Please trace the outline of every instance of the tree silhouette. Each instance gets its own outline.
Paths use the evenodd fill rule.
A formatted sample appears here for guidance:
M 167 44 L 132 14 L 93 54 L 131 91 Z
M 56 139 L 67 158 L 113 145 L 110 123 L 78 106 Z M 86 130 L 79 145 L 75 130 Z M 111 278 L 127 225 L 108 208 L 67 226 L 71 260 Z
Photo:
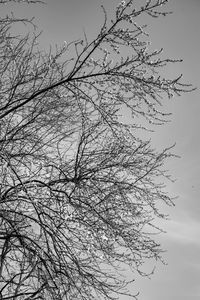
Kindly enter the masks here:
M 0 299 L 18 299 L 22 300 L 51 299 L 113 299 L 121 294 L 130 295 L 126 287 L 129 281 L 123 277 L 123 268 L 127 268 L 142 275 L 141 266 L 146 259 L 159 259 L 163 248 L 153 239 L 152 232 L 159 231 L 154 220 L 166 217 L 158 210 L 158 204 L 164 202 L 168 205 L 173 205 L 172 199 L 165 191 L 162 179 L 169 177 L 162 167 L 165 159 L 172 156 L 169 148 L 159 152 L 152 148 L 150 142 L 139 138 L 139 130 L 145 129 L 145 124 L 164 124 L 168 115 L 162 111 L 162 98 L 180 94 L 191 90 L 191 86 L 181 83 L 181 77 L 170 79 L 162 78 L 158 69 L 177 60 L 161 59 L 161 51 L 148 51 L 148 42 L 144 27 L 135 23 L 136 19 L 145 14 L 155 17 L 168 15 L 159 8 L 168 1 L 149 0 L 142 6 L 130 1 L 122 1 L 116 8 L 113 19 L 108 15 L 103 6 L 104 22 L 97 37 L 91 41 L 86 37 L 58 48 L 55 52 L 38 50 L 38 35 L 32 20 L 16 18 L 13 14 L 1 18 L 0 27 L 0 194 Z M 13 34 L 13 26 L 19 23 L 33 26 L 28 35 Z M 129 122 L 121 117 L 124 110 L 131 115 Z M 16 2 L 35 3 L 40 1 L 25 1 Z M 3 0 L 0 4 L 12 2 L 8 0 Z

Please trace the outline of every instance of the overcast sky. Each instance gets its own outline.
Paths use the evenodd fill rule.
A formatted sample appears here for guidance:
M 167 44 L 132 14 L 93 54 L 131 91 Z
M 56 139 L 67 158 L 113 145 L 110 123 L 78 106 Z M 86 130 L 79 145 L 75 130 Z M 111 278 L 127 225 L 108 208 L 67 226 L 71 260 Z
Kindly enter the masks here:
M 168 166 L 171 172 L 177 180 L 175 184 L 169 184 L 168 188 L 171 193 L 180 197 L 176 200 L 176 207 L 169 210 L 171 220 L 162 224 L 167 233 L 159 238 L 167 252 L 163 254 L 168 266 L 158 265 L 154 274 L 151 279 L 145 278 L 139 279 L 131 287 L 132 291 L 140 291 L 140 300 L 200 300 L 200 205 L 199 201 L 200 187 L 200 140 L 199 136 L 200 124 L 200 95 L 198 90 L 191 94 L 187 94 L 170 102 L 166 101 L 166 106 L 173 114 L 171 123 L 162 128 L 158 128 L 152 136 L 152 141 L 156 147 L 161 148 L 176 143 L 175 152 L 180 155 L 181 159 L 173 160 Z M 193 83 L 198 88 L 200 78 L 199 74 L 200 64 L 199 60 L 200 48 L 200 0 L 171 0 L 168 6 L 174 13 L 166 18 L 152 20 L 149 30 L 153 44 L 157 48 L 163 47 L 166 56 L 185 59 L 183 63 L 170 67 L 171 74 L 183 73 L 185 81 Z M 84 30 L 91 36 L 95 35 L 104 18 L 99 7 L 103 2 L 110 12 L 118 1 L 110 0 L 46 0 L 47 6 L 32 6 L 27 11 L 27 6 L 20 6 L 20 15 L 35 15 L 37 24 L 43 31 L 42 40 L 43 46 L 56 43 L 61 44 L 65 41 L 81 38 Z M 150 268 L 147 263 L 146 269 Z

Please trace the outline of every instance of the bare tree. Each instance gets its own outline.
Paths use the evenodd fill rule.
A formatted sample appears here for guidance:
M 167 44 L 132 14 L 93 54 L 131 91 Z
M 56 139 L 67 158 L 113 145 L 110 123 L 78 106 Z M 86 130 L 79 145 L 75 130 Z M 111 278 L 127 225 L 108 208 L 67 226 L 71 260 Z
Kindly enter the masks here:
M 162 249 L 150 233 L 160 230 L 156 226 L 156 218 L 166 217 L 158 209 L 158 203 L 164 202 L 168 205 L 173 205 L 171 197 L 165 193 L 161 178 L 170 178 L 163 169 L 164 160 L 171 156 L 170 148 L 158 153 L 152 148 L 149 141 L 141 140 L 138 133 L 145 123 L 164 124 L 168 115 L 162 111 L 162 98 L 180 94 L 192 90 L 189 85 L 181 83 L 181 76 L 174 79 L 161 78 L 159 68 L 177 61 L 160 58 L 161 51 L 149 52 L 148 47 L 148 40 L 143 27 L 134 22 L 141 15 L 149 15 L 153 17 L 166 16 L 166 12 L 161 11 L 160 7 L 168 2 L 164 0 L 149 0 L 142 6 L 131 1 L 121 2 L 116 9 L 114 19 L 110 18 L 103 7 L 104 21 L 97 37 L 91 41 L 86 37 L 58 48 L 55 52 L 38 50 L 38 35 L 34 29 L 26 36 L 12 34 L 13 26 L 19 22 L 32 25 L 32 20 L 19 19 L 12 15 L 1 18 L 0 25 L 0 175 L 0 299 L 112 299 L 121 294 L 130 295 L 126 288 L 128 280 L 122 276 L 124 267 L 143 275 L 140 268 L 144 261 L 151 258 L 160 259 Z M 132 122 L 124 122 L 120 116 L 124 109 L 132 115 Z M 18 2 L 35 3 L 40 1 L 27 1 Z M 4 0 L 1 4 L 12 1 Z

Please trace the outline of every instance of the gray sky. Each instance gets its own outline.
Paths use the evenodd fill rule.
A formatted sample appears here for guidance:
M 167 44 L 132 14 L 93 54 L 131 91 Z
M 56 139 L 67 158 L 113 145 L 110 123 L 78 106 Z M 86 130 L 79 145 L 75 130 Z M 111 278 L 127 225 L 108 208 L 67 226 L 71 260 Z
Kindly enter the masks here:
M 200 111 L 199 90 L 190 94 L 186 94 L 169 102 L 166 98 L 166 108 L 173 113 L 170 123 L 164 127 L 159 127 L 151 137 L 154 145 L 159 148 L 171 145 L 176 142 L 175 152 L 181 156 L 181 158 L 168 163 L 167 167 L 177 180 L 175 184 L 169 184 L 168 189 L 172 194 L 180 196 L 176 201 L 176 207 L 168 210 L 171 220 L 162 224 L 167 233 L 158 237 L 167 251 L 163 256 L 168 263 L 167 267 L 158 263 L 155 273 L 151 279 L 145 278 L 138 279 L 131 287 L 132 291 L 140 291 L 140 300 L 200 300 L 200 206 L 199 202 L 200 184 L 200 140 L 199 136 L 200 124 L 199 115 Z M 171 0 L 168 6 L 174 13 L 166 18 L 152 20 L 148 31 L 152 34 L 150 38 L 156 48 L 164 47 L 164 54 L 169 57 L 183 58 L 185 62 L 171 67 L 169 71 L 173 76 L 183 72 L 185 82 L 190 82 L 199 87 L 199 78 L 200 28 L 200 0 Z M 43 45 L 58 43 L 62 44 L 64 40 L 69 41 L 80 38 L 84 30 L 91 36 L 98 32 L 98 27 L 103 19 L 99 6 L 103 2 L 110 12 L 117 2 L 112 0 L 46 0 L 48 5 L 43 7 L 33 6 L 27 10 L 24 6 L 20 6 L 20 14 L 36 16 L 36 22 L 43 31 L 42 40 Z M 146 268 L 150 268 L 147 263 Z

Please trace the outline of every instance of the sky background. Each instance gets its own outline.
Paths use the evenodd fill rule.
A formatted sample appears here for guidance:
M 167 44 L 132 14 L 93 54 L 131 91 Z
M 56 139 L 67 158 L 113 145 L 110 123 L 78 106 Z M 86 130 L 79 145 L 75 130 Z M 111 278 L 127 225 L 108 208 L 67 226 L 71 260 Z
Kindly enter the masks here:
M 158 237 L 164 248 L 168 251 L 162 255 L 169 265 L 165 266 L 159 263 L 152 278 L 140 278 L 129 288 L 134 292 L 140 291 L 140 300 L 200 300 L 200 205 L 199 201 L 200 187 L 200 140 L 199 136 L 200 124 L 200 112 L 199 89 L 194 92 L 169 101 L 166 99 L 165 107 L 172 113 L 171 122 L 163 127 L 159 127 L 151 136 L 153 144 L 160 149 L 176 143 L 175 152 L 182 157 L 168 163 L 167 167 L 177 180 L 175 184 L 169 184 L 168 189 L 171 194 L 179 196 L 175 208 L 166 209 L 170 215 L 170 221 L 160 224 L 168 232 Z M 200 64 L 199 60 L 200 46 L 200 0 L 171 0 L 167 7 L 175 13 L 165 18 L 148 20 L 149 26 L 150 39 L 155 49 L 164 47 L 164 54 L 171 58 L 184 58 L 184 63 L 173 65 L 167 71 L 167 75 L 172 74 L 173 77 L 180 73 L 184 73 L 184 81 L 192 83 L 198 88 L 200 78 L 199 74 Z M 13 7 L 13 11 L 24 16 L 35 16 L 35 22 L 43 32 L 40 40 L 42 47 L 56 44 L 61 45 L 65 41 L 72 41 L 83 37 L 83 30 L 89 37 L 94 37 L 103 21 L 103 15 L 99 6 L 103 3 L 110 14 L 118 1 L 112 0 L 46 0 L 47 5 L 41 6 L 27 6 Z M 148 262 L 144 269 L 150 271 L 152 266 Z M 119 298 L 125 300 L 126 296 Z

